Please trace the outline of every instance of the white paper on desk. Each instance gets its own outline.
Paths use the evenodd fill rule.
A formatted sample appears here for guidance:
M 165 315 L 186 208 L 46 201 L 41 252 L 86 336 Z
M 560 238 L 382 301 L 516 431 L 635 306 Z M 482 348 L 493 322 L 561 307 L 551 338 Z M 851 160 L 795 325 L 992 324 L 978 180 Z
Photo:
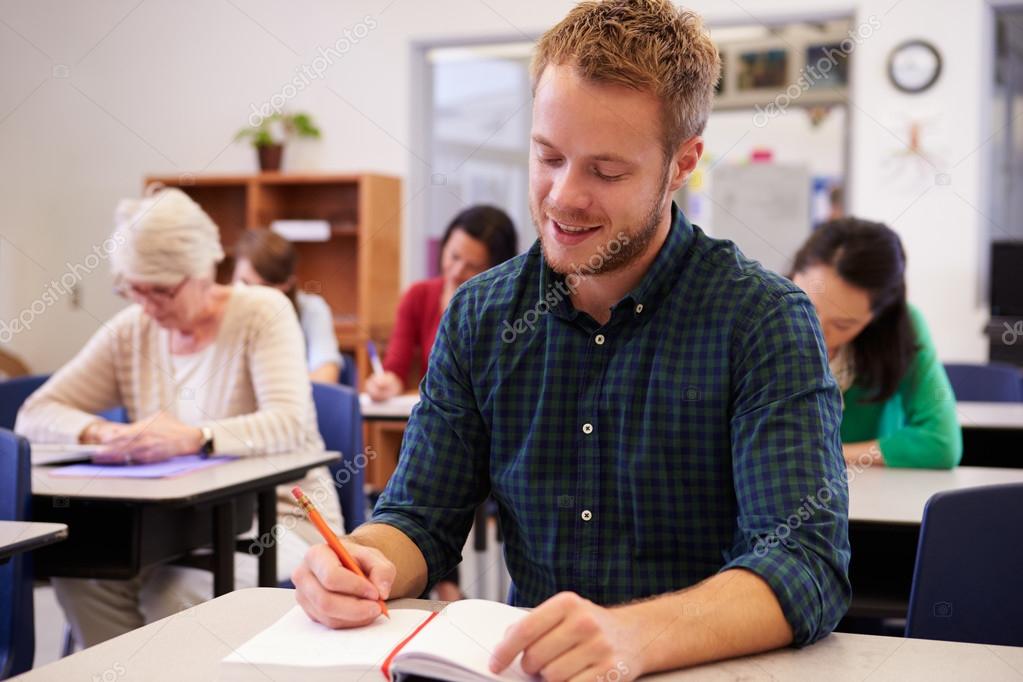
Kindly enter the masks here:
M 322 220 L 282 220 L 274 220 L 271 224 L 271 230 L 286 239 L 293 242 L 328 241 L 331 235 L 331 230 L 329 222 Z
M 219 679 L 223 682 L 276 679 L 293 679 L 305 682 L 356 680 L 367 682 L 382 682 L 381 666 L 396 645 L 414 632 L 430 615 L 430 611 L 411 609 L 392 609 L 388 618 L 381 616 L 369 625 L 360 628 L 333 630 L 311 620 L 299 606 L 295 606 L 274 624 L 240 646 L 222 660 Z
M 78 443 L 38 443 L 32 442 L 30 446 L 31 464 L 34 466 L 89 461 L 97 447 Z

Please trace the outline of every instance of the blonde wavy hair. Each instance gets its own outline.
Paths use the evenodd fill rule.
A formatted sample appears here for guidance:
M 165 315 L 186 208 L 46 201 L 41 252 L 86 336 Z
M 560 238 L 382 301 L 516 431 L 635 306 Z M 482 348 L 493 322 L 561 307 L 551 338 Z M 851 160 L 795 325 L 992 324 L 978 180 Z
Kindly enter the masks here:
M 175 285 L 185 277 L 201 279 L 213 277 L 215 267 L 225 256 L 220 240 L 218 227 L 196 202 L 179 189 L 150 186 L 142 199 L 122 199 L 115 210 L 115 228 L 113 239 L 118 246 L 111 255 L 111 266 L 115 278 L 158 285 Z
M 547 65 L 573 65 L 586 80 L 596 83 L 614 84 L 652 93 L 661 100 L 663 107 L 662 146 L 667 158 L 672 157 L 682 142 L 703 132 L 710 112 L 715 87 L 720 75 L 721 61 L 717 50 L 698 15 L 688 10 L 677 8 L 667 0 L 591 0 L 579 4 L 560 22 L 541 37 L 533 57 L 531 70 L 533 94 Z

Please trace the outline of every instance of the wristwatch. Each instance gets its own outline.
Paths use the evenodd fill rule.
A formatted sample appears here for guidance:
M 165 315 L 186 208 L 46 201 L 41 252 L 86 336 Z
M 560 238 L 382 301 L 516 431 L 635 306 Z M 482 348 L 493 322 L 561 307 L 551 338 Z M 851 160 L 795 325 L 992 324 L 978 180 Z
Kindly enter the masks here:
M 202 443 L 199 450 L 199 454 L 201 458 L 205 458 L 214 453 L 214 435 L 211 427 L 207 426 L 200 427 L 202 439 Z

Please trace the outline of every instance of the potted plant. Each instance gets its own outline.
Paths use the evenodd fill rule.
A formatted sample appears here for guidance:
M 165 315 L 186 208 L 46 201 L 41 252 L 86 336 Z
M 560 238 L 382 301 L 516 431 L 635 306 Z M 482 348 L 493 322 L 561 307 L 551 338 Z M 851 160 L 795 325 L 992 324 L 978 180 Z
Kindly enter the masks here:
M 280 170 L 285 140 L 291 137 L 319 138 L 322 134 L 307 113 L 289 113 L 277 112 L 261 119 L 258 125 L 244 128 L 236 134 L 236 141 L 248 139 L 257 151 L 261 172 Z

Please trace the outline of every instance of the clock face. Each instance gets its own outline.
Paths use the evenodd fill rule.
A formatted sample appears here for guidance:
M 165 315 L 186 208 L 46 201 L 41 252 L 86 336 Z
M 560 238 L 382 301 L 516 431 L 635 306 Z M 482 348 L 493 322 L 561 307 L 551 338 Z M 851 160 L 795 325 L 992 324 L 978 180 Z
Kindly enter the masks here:
M 922 92 L 931 86 L 937 79 L 940 73 L 942 64 L 940 56 L 935 47 L 925 41 L 911 41 L 894 48 L 889 60 L 889 76 L 894 85 L 901 90 L 912 93 Z

